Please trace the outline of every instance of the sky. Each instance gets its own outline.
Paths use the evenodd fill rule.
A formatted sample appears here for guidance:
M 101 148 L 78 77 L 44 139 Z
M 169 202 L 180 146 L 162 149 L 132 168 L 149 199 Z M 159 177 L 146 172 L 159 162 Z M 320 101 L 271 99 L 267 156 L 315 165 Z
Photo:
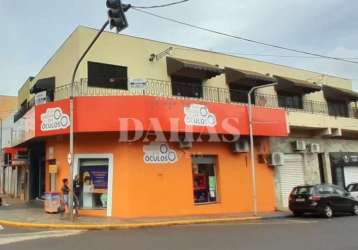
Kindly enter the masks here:
M 328 0 L 264 0 L 223 0 L 219 1 L 205 0 L 191 0 L 183 4 L 166 8 L 150 10 L 157 14 L 212 29 L 264 42 L 336 57 L 349 58 L 358 62 L 358 17 L 357 13 L 358 1 Z M 26 80 L 30 76 L 36 75 L 58 48 L 78 25 L 83 25 L 99 29 L 107 18 L 107 9 L 105 5 L 105 0 L 31 0 L 0 0 L 0 26 L 1 30 L 0 49 L 0 95 L 16 95 L 18 89 Z M 316 58 L 228 38 L 161 20 L 135 11 L 130 9 L 126 14 L 130 26 L 122 33 L 140 37 L 236 55 L 314 71 L 326 74 L 339 76 L 353 80 L 353 88 L 358 92 L 358 64 L 348 63 Z M 144 6 L 167 3 L 174 0 L 124 0 L 123 3 Z

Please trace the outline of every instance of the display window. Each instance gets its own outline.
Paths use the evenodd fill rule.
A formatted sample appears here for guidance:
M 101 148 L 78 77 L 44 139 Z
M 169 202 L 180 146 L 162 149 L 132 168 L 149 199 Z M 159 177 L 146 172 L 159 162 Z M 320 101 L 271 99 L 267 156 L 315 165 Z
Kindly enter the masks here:
M 194 203 L 197 204 L 216 202 L 218 201 L 217 180 L 216 157 L 210 156 L 193 156 L 192 159 L 193 184 Z
M 74 190 L 75 194 L 78 198 L 79 206 L 84 209 L 107 209 L 108 185 L 108 176 L 109 164 L 108 159 L 79 159 L 79 169 L 78 178 L 74 184 Z

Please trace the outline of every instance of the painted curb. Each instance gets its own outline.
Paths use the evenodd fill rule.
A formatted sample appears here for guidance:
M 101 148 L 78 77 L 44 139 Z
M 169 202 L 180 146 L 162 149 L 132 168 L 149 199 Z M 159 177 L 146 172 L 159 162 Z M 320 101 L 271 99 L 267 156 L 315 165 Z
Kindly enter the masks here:
M 4 220 L 0 220 L 0 225 L 5 226 L 20 228 L 43 229 L 49 229 L 72 230 L 119 230 L 136 229 L 143 228 L 164 227 L 182 225 L 205 224 L 209 224 L 228 223 L 244 221 L 260 220 L 264 217 L 242 217 L 238 218 L 231 218 L 209 219 L 184 220 L 157 222 L 139 223 L 109 224 L 51 224 L 29 223 L 19 222 Z

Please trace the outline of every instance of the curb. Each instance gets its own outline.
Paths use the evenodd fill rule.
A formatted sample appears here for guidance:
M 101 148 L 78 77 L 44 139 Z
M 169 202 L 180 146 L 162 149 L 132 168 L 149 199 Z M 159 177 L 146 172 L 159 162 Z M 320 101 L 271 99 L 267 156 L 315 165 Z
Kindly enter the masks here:
M 51 224 L 31 223 L 19 222 L 4 220 L 0 220 L 0 225 L 19 228 L 40 229 L 47 229 L 70 230 L 122 230 L 133 229 L 146 228 L 163 227 L 183 225 L 206 224 L 230 223 L 234 222 L 249 221 L 267 219 L 264 217 L 256 217 L 251 217 L 230 218 L 208 219 L 203 219 L 183 220 L 159 222 L 137 223 L 111 224 L 62 224 Z

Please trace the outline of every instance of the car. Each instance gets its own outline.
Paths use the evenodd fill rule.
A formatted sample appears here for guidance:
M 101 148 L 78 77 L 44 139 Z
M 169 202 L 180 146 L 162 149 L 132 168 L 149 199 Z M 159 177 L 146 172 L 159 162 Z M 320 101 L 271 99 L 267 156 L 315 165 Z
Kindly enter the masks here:
M 353 183 L 349 184 L 346 188 L 346 189 L 354 199 L 358 200 L 358 183 Z
M 350 213 L 354 215 L 358 215 L 358 201 L 353 198 L 346 190 L 337 186 L 328 184 L 322 184 L 318 185 L 310 185 L 298 186 L 294 187 L 289 197 L 289 208 L 295 216 L 300 216 L 306 213 L 313 213 L 320 214 L 327 218 L 332 218 L 335 213 L 339 212 L 346 213 Z

